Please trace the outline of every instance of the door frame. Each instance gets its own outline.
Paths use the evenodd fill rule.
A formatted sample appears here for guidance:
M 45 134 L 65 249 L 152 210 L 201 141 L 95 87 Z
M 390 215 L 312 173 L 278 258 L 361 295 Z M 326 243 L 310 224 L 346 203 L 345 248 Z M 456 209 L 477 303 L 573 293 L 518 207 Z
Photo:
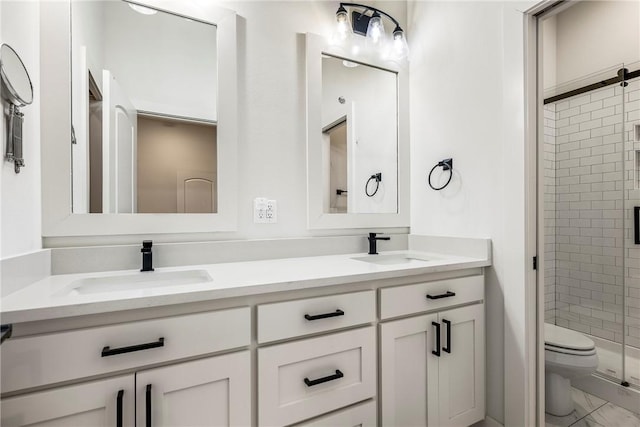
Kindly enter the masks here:
M 543 131 L 544 123 L 542 119 L 544 115 L 542 99 L 544 98 L 543 75 L 543 63 L 540 54 L 541 34 L 538 30 L 540 18 L 554 15 L 582 0 L 543 0 L 524 13 L 525 106 L 525 143 L 526 221 L 526 252 L 529 260 L 536 256 L 536 270 L 531 266 L 526 275 L 526 331 L 528 348 L 535 350 L 535 357 L 530 357 L 527 362 L 529 384 L 525 387 L 529 396 L 535 396 L 535 405 L 527 405 L 527 419 L 538 425 L 545 425 L 545 370 L 544 337 L 544 271 L 545 267 L 544 256 L 544 182 L 544 163 L 540 160 L 544 155 Z

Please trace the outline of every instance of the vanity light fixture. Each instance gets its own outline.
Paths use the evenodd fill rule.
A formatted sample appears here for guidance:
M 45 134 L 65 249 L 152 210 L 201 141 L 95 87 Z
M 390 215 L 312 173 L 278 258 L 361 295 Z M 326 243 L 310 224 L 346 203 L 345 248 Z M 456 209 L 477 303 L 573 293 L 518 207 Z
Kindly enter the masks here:
M 409 50 L 404 31 L 397 20 L 382 10 L 373 7 L 355 3 L 341 3 L 336 13 L 336 29 L 334 41 L 338 43 L 342 43 L 348 39 L 352 33 L 354 34 L 366 37 L 368 42 L 373 46 L 381 49 L 382 54 L 398 60 L 408 56 Z M 395 26 L 390 38 L 386 36 L 382 16 L 388 18 Z M 346 7 L 351 8 L 351 22 L 349 22 L 349 17 Z M 360 8 L 360 11 L 353 9 Z

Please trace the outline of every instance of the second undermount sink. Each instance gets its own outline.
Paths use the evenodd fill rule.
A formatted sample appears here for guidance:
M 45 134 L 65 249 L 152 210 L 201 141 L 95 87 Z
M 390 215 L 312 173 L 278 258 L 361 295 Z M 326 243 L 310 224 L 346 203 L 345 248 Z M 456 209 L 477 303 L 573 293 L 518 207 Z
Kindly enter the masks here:
M 400 253 L 379 255 L 369 255 L 361 257 L 355 257 L 351 259 L 379 265 L 388 265 L 411 264 L 423 264 L 433 260 L 433 259 L 420 254 L 416 254 L 408 252 L 404 253 Z
M 154 272 L 139 272 L 128 274 L 112 276 L 86 278 L 77 280 L 71 283 L 66 294 L 91 294 L 131 290 L 149 289 L 153 288 L 173 286 L 190 285 L 211 282 L 212 278 L 206 270 L 186 270 L 182 271 Z

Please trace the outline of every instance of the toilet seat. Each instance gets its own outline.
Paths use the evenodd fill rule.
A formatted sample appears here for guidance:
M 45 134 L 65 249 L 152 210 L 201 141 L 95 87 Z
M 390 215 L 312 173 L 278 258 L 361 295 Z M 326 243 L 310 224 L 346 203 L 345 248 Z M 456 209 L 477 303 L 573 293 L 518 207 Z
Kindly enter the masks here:
M 593 341 L 581 333 L 554 325 L 545 323 L 545 351 L 549 351 L 557 353 L 579 356 L 588 356 L 596 353 L 595 345 Z
M 571 355 L 580 356 L 588 356 L 596 354 L 595 346 L 592 350 L 578 350 L 562 347 L 558 347 L 545 343 L 545 351 L 553 352 L 555 353 Z

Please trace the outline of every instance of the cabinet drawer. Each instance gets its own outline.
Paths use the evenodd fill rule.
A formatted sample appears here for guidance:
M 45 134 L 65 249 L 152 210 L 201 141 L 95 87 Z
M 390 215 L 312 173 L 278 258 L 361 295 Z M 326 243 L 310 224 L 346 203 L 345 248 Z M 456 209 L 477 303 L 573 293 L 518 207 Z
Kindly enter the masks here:
M 376 317 L 375 308 L 375 291 L 368 291 L 276 303 L 260 305 L 258 307 L 258 342 L 261 343 L 305 335 L 373 322 Z
M 476 301 L 484 299 L 484 275 L 479 275 L 417 284 L 381 289 L 380 293 L 381 305 L 381 319 L 391 318 L 406 315 L 440 309 L 451 306 Z
M 139 367 L 147 365 L 250 345 L 250 307 L 233 309 L 151 320 L 37 336 L 11 339 L 3 343 L 1 363 L 2 375 L 2 391 L 6 392 Z M 120 349 L 137 350 L 119 353 Z M 141 344 L 148 346 L 133 347 Z
M 346 332 L 258 349 L 258 406 L 259 410 L 258 421 L 261 426 L 276 426 L 287 425 L 317 416 L 348 405 L 373 397 L 376 389 L 376 363 L 375 330 L 373 326 Z
M 344 409 L 325 416 L 322 416 L 311 421 L 294 425 L 297 427 L 334 427 L 338 426 L 345 427 L 376 427 L 377 423 L 377 417 L 376 402 L 372 400 L 367 402 Z

